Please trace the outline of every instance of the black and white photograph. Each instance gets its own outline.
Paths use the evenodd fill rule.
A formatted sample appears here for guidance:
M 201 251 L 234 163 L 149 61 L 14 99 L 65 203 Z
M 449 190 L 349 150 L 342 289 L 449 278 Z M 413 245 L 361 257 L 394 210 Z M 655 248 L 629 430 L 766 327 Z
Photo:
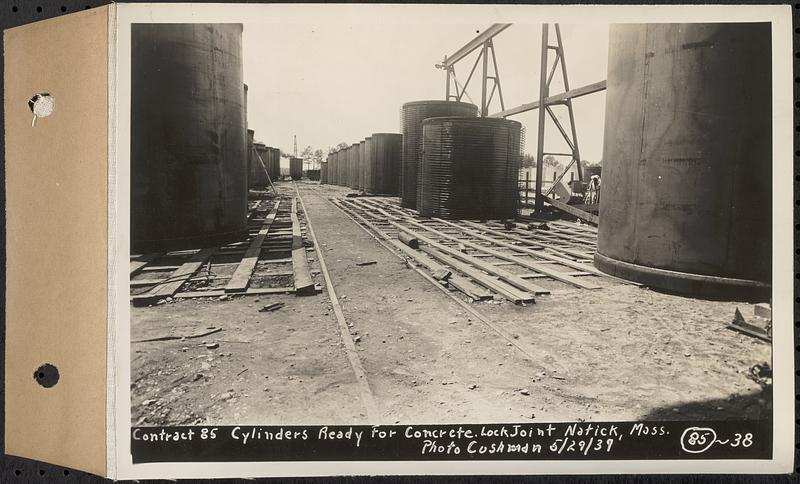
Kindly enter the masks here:
M 791 304 L 790 288 L 775 287 L 775 173 L 792 159 L 777 159 L 774 99 L 776 30 L 773 21 L 722 20 L 641 21 L 614 15 L 501 16 L 505 23 L 457 13 L 466 6 L 444 6 L 389 21 L 377 5 L 356 22 L 352 5 L 341 16 L 281 19 L 275 10 L 216 21 L 176 15 L 130 23 L 125 81 L 131 87 L 124 136 L 129 137 L 127 190 L 129 243 L 129 424 L 134 463 L 172 461 L 167 434 L 196 429 L 232 443 L 294 439 L 293 449 L 309 446 L 296 460 L 558 459 L 771 459 L 775 401 L 772 372 L 779 364 L 773 353 L 773 307 Z M 174 454 L 175 460 L 236 461 L 198 448 L 198 440 Z M 313 451 L 313 446 L 348 440 L 358 451 Z M 776 318 L 775 333 L 791 335 L 791 319 Z M 258 455 L 247 461 L 295 460 Z M 393 443 L 380 450 L 381 433 Z

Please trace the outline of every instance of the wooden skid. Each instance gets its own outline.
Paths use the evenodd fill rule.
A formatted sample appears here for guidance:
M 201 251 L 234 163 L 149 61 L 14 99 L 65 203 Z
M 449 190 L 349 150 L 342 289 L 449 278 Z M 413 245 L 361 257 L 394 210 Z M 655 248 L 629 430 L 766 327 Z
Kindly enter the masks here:
M 447 284 L 463 293 L 474 300 L 485 300 L 493 298 L 492 294 L 481 287 L 473 283 L 468 279 L 452 273 L 443 266 L 437 263 L 433 260 L 396 239 L 390 237 L 384 232 L 378 228 L 359 214 L 351 210 L 334 200 L 333 203 L 338 207 L 356 219 L 356 221 L 366 228 L 368 228 L 391 244 L 401 252 L 429 271 L 434 279 L 441 280 L 446 280 Z
M 249 285 L 250 280 L 261 252 L 261 247 L 276 217 L 281 202 L 279 199 L 275 204 L 270 212 L 265 218 L 260 230 L 252 240 L 240 263 L 233 275 L 224 289 L 225 292 L 242 292 L 246 290 Z
M 302 238 L 299 218 L 297 216 L 297 198 L 292 198 L 291 212 L 292 228 L 292 264 L 294 275 L 295 295 L 309 295 L 316 294 L 315 285 L 311 276 L 306 253 Z
M 133 296 L 132 298 L 134 305 L 146 305 L 161 299 L 175 295 L 183 284 L 210 258 L 215 249 L 206 248 L 201 250 L 195 254 L 185 263 L 173 272 L 168 279 L 170 282 L 158 286 L 143 294 Z

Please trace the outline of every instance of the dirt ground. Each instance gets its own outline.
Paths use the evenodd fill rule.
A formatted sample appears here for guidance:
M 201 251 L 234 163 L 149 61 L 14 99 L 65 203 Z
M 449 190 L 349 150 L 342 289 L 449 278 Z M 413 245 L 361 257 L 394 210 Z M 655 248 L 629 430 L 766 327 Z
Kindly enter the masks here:
M 771 414 L 771 395 L 746 376 L 751 365 L 771 361 L 770 344 L 726 329 L 737 307 L 746 315 L 754 313 L 752 303 L 697 300 L 607 280 L 601 290 L 560 289 L 524 307 L 494 300 L 470 305 L 511 339 L 505 338 L 438 289 L 377 242 L 326 198 L 348 192 L 340 188 L 301 182 L 299 188 L 351 334 L 341 335 L 327 290 L 314 296 L 272 295 L 178 300 L 172 303 L 132 309 L 132 341 L 164 333 L 190 334 L 211 326 L 224 329 L 205 338 L 132 344 L 132 424 L 137 425 L 194 424 L 366 424 L 604 420 L 768 418 Z M 371 421 L 343 339 L 352 338 L 378 413 Z M 275 312 L 258 312 L 259 307 L 279 301 L 286 305 Z M 313 271 L 320 271 L 317 251 L 308 251 Z M 204 343 L 218 343 L 218 348 L 208 349 Z M 358 266 L 362 261 L 376 261 L 374 265 Z M 321 273 L 316 280 L 325 286 Z

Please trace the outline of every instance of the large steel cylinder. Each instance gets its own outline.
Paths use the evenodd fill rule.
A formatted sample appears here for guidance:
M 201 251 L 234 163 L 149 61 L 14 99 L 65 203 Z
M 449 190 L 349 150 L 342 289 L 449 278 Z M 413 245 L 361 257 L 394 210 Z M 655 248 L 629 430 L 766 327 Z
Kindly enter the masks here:
M 425 119 L 434 117 L 453 116 L 474 117 L 478 115 L 478 108 L 474 104 L 449 101 L 432 100 L 428 101 L 418 101 L 405 103 L 402 107 L 402 137 L 403 135 L 401 178 L 401 206 L 408 208 L 417 209 L 417 189 L 418 177 L 417 168 L 421 158 L 422 142 L 422 123 Z
M 303 166 L 303 158 L 291 157 L 290 160 L 290 177 L 294 180 L 299 180 L 302 178 Z
M 254 130 L 248 129 L 246 131 L 246 149 L 245 151 L 247 159 L 248 167 L 248 187 L 250 187 L 251 177 L 250 173 L 255 156 L 254 147 Z M 247 92 L 245 89 L 245 94 Z
M 132 24 L 131 33 L 131 177 L 131 247 L 134 252 L 186 248 L 213 245 L 247 235 L 247 155 L 242 64 L 242 24 Z
M 610 31 L 609 57 L 598 244 L 595 265 L 604 272 L 664 290 L 701 296 L 747 296 L 768 292 L 771 279 L 772 150 L 771 91 L 771 35 L 768 23 L 716 23 L 712 24 L 675 24 L 613 25 Z
M 370 176 L 368 180 L 367 192 L 371 194 L 398 195 L 402 147 L 402 135 L 395 133 L 374 133 L 370 139 L 369 149 L 370 171 Z
M 324 163 L 323 161 L 320 165 L 320 184 L 328 184 L 328 168 L 330 156 L 330 154 Z
M 279 148 L 271 148 L 271 158 L 270 156 L 271 165 L 270 176 L 272 180 L 278 180 L 281 176 L 280 161 L 281 163 L 281 152 Z
M 367 141 L 363 140 L 359 143 L 359 177 L 358 188 L 361 192 L 365 190 L 366 174 L 367 163 L 365 150 L 366 142 Z
M 347 180 L 347 176 L 346 176 L 348 168 L 347 149 L 343 147 L 338 153 L 338 186 L 346 186 Z
M 521 126 L 519 122 L 501 118 L 446 117 L 426 119 L 423 123 L 423 150 L 419 171 L 420 175 L 418 187 L 419 199 L 418 211 L 421 216 L 451 219 L 495 219 L 514 218 L 516 214 L 518 176 L 522 149 Z
M 256 188 L 262 190 L 269 185 L 268 170 L 268 165 L 270 161 L 269 150 L 263 143 L 255 142 L 253 148 L 252 160 L 249 178 L 249 184 L 250 188 Z

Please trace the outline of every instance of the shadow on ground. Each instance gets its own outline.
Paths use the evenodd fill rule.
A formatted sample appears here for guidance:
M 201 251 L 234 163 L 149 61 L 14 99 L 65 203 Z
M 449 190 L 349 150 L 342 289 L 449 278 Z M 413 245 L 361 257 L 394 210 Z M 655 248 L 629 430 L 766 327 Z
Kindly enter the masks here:
M 723 399 L 715 399 L 689 402 L 678 405 L 656 408 L 648 413 L 642 420 L 759 420 L 772 418 L 772 387 L 768 386 L 761 391 L 743 394 L 739 394 Z

